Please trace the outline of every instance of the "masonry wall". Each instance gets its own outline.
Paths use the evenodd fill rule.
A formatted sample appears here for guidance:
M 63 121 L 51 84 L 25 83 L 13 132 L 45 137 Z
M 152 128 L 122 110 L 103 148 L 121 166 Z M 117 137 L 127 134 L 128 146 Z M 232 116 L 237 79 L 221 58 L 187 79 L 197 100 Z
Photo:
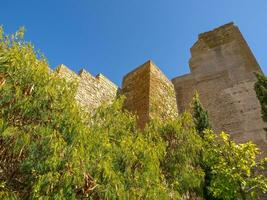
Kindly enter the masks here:
M 149 97 L 149 101 L 150 111 L 149 109 L 150 119 L 152 119 L 158 117 L 160 117 L 160 119 L 164 120 L 171 117 L 177 117 L 178 115 L 178 111 L 176 101 L 175 92 L 174 87 L 172 83 L 156 65 L 151 61 L 150 62 L 150 68 Z
M 215 131 L 225 131 L 231 134 L 232 138 L 239 142 L 243 142 L 251 140 L 257 144 L 266 152 L 267 148 L 266 132 L 262 129 L 267 125 L 261 120 L 261 109 L 253 87 L 256 80 L 253 72 L 260 72 L 261 70 L 256 60 L 238 28 L 233 23 L 229 23 L 211 31 L 200 34 L 197 41 L 191 48 L 191 57 L 189 63 L 191 73 L 175 78 L 171 82 L 152 61 L 148 61 L 131 72 L 124 76 L 123 80 L 121 93 L 126 96 L 124 107 L 138 116 L 138 126 L 143 129 L 147 122 L 151 119 L 158 117 L 163 120 L 168 117 L 175 117 L 180 112 L 184 111 L 192 100 L 194 91 L 198 90 L 201 100 L 209 114 Z M 76 80 L 78 84 L 78 89 L 76 99 L 85 110 L 90 112 L 104 103 L 109 103 L 116 98 L 119 88 L 104 76 L 100 74 L 95 77 L 82 69 L 79 74 L 73 72 L 63 65 L 60 65 L 56 71 L 60 76 L 72 81 Z
M 131 72 L 124 76 L 123 80 L 122 89 L 122 94 L 126 95 L 125 108 L 128 110 L 137 114 L 138 118 L 138 125 L 140 128 L 144 128 L 147 122 L 151 119 L 159 116 L 161 120 L 169 116 L 173 116 L 178 114 L 177 109 L 175 97 L 175 93 L 173 85 L 171 82 L 160 70 L 152 61 L 148 61 Z
M 118 91 L 118 87 L 103 75 L 101 74 L 100 74 L 95 77 L 90 74 L 83 69 L 77 74 L 70 70 L 65 66 L 61 65 L 57 67 L 56 72 L 57 73 L 62 77 L 69 81 L 76 81 L 78 84 L 77 93 L 76 97 L 77 101 L 85 111 L 91 112 L 102 104 L 107 103 L 109 103 L 116 98 Z
M 191 57 L 189 63 L 191 73 L 183 76 L 174 78 L 172 81 L 175 87 L 176 93 L 177 104 L 180 111 L 185 110 L 192 99 L 194 91 L 198 90 L 202 102 L 209 113 L 213 126 L 216 131 L 224 131 L 229 132 L 234 139 L 239 142 L 243 142 L 251 140 L 258 144 L 262 149 L 267 150 L 266 132 L 262 129 L 266 126 L 261 119 L 260 106 L 253 87 L 256 79 L 253 73 L 261 70 L 256 60 L 238 28 L 232 22 L 211 31 L 200 34 L 197 41 L 191 49 Z
M 133 71 L 124 76 L 122 84 L 122 94 L 126 96 L 126 98 L 124 106 L 127 110 L 137 114 L 138 118 L 138 124 L 140 128 L 144 128 L 149 119 L 149 88 L 150 70 L 149 65 L 146 63 L 137 68 Z

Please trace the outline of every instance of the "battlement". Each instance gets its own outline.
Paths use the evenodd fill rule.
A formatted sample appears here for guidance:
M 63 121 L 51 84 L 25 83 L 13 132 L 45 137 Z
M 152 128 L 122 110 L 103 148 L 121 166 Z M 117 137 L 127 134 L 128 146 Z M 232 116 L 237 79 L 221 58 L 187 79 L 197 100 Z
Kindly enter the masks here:
M 199 39 L 204 38 L 210 37 L 210 35 L 220 35 L 229 36 L 230 32 L 233 28 L 237 28 L 236 27 L 233 22 L 228 22 L 230 23 L 227 23 L 218 27 L 214 28 L 213 30 L 207 31 L 203 33 L 200 33 L 198 36 Z
M 115 99 L 117 95 L 119 89 L 117 85 L 112 82 L 107 78 L 104 75 L 100 74 L 96 75 L 95 77 L 88 72 L 84 69 L 80 70 L 81 71 L 77 74 L 69 69 L 64 65 L 60 65 L 56 68 L 55 72 L 57 73 L 68 81 L 77 81 L 78 85 L 76 98 L 78 102 L 86 111 L 91 112 L 102 104 L 105 103 L 109 103 Z
M 204 50 L 204 51 L 210 49 L 215 48 L 219 46 L 233 41 L 238 38 L 239 33 L 238 27 L 235 26 L 233 22 L 226 24 L 207 32 L 201 33 L 198 35 L 198 39 L 196 43 L 192 46 L 190 50 L 192 55 L 199 53 Z
M 88 113 L 92 111 L 103 103 L 109 103 L 116 98 L 119 92 L 126 96 L 124 108 L 136 114 L 138 118 L 138 125 L 142 130 L 150 119 L 159 118 L 163 120 L 168 117 L 177 117 L 178 111 L 182 112 L 188 108 L 193 96 L 195 90 L 199 91 L 201 100 L 208 112 L 215 131 L 225 131 L 231 134 L 232 138 L 239 142 L 243 142 L 251 140 L 257 144 L 266 152 L 267 146 L 267 141 L 264 129 L 266 125 L 261 118 L 261 110 L 253 86 L 256 80 L 253 72 L 261 70 L 256 60 L 249 47 L 238 28 L 231 22 L 207 32 L 199 34 L 196 42 L 191 48 L 191 57 L 189 61 L 189 65 L 191 72 L 180 77 L 176 77 L 170 81 L 158 67 L 150 60 L 146 62 L 124 76 L 121 89 L 102 74 L 95 76 L 83 69 L 77 75 L 62 64 L 55 70 L 59 75 L 69 81 L 77 80 L 78 88 L 76 99 Z

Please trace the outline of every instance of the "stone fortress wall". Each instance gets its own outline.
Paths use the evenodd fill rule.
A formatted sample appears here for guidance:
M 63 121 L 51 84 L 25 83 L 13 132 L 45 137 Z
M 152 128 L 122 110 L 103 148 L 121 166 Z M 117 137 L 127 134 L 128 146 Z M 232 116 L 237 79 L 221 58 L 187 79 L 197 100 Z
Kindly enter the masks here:
M 65 66 L 64 65 L 60 65 L 56 68 L 55 73 L 57 73 L 68 81 L 74 81 L 78 84 L 76 97 L 77 101 L 82 107 L 84 109 L 89 112 L 93 111 L 95 109 L 104 103 L 109 103 L 116 98 L 117 94 L 119 90 L 118 86 L 117 86 L 103 75 L 99 74 L 95 77 L 83 69 L 77 74 L 72 71 Z
M 125 104 L 125 108 L 137 114 L 138 118 L 138 123 L 139 127 L 144 128 L 146 124 L 149 120 L 153 118 L 158 117 L 163 120 L 168 116 L 174 115 L 172 116 L 178 115 L 174 87 L 172 83 L 161 71 L 153 62 L 149 60 L 145 63 L 123 77 L 122 92 L 126 97 Z
M 115 99 L 120 92 L 126 96 L 125 104 L 125 108 L 137 114 L 139 127 L 144 128 L 146 123 L 153 117 L 158 116 L 163 119 L 168 115 L 174 116 L 188 108 L 194 93 L 197 89 L 200 95 L 201 101 L 209 113 L 215 131 L 227 131 L 237 142 L 243 142 L 251 140 L 257 144 L 263 149 L 266 150 L 267 141 L 266 134 L 263 128 L 266 127 L 261 118 L 261 109 L 254 90 L 255 77 L 253 72 L 262 72 L 256 60 L 238 28 L 233 23 L 229 23 L 211 31 L 199 34 L 198 39 L 191 49 L 191 57 L 189 63 L 190 69 L 190 73 L 173 79 L 170 81 L 152 61 L 148 61 L 123 77 L 122 89 L 121 89 L 101 74 L 95 77 L 83 70 L 77 75 L 62 64 L 55 71 L 68 80 L 78 80 L 77 100 L 87 111 L 92 111 L 103 103 L 108 103 Z
M 259 145 L 265 150 L 267 141 L 265 130 L 262 129 L 266 126 L 261 119 L 261 109 L 254 90 L 254 84 L 256 80 L 255 76 L 253 72 L 262 72 L 256 60 L 238 28 L 232 23 L 230 23 L 208 32 L 200 34 L 197 41 L 191 49 L 191 57 L 189 63 L 191 73 L 183 76 L 174 78 L 172 81 L 175 87 L 177 104 L 180 112 L 185 110 L 191 100 L 195 90 L 199 91 L 201 101 L 209 113 L 213 127 L 217 131 L 225 131 L 231 134 L 232 138 L 239 142 L 243 142 L 251 140 Z

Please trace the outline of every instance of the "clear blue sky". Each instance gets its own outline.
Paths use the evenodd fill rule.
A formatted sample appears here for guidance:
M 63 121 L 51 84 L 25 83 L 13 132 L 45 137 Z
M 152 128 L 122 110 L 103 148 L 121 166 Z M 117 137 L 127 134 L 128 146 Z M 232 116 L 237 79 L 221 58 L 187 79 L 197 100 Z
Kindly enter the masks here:
M 141 0 L 25 0 L 3 0 L 1 3 L 0 22 L 8 33 L 14 32 L 21 24 L 27 28 L 26 39 L 31 41 L 35 45 L 36 49 L 40 49 L 48 59 L 52 68 L 62 63 L 77 72 L 80 68 L 84 68 L 94 75 L 101 72 L 120 86 L 123 75 L 149 59 L 153 60 L 169 78 L 184 74 L 189 72 L 188 63 L 190 56 L 189 49 L 197 39 L 198 33 L 207 31 L 226 23 L 233 21 L 238 25 L 257 59 L 264 71 L 267 72 L 267 0 Z

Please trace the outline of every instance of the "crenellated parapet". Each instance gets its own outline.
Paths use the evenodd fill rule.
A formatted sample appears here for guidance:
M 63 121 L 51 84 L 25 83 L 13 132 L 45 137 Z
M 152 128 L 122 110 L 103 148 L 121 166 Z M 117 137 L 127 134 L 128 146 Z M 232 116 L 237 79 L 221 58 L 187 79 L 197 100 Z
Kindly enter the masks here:
M 110 103 L 116 98 L 119 87 L 116 85 L 103 75 L 99 74 L 95 77 L 85 70 L 83 69 L 77 74 L 69 69 L 65 66 L 63 65 L 59 65 L 55 71 L 57 73 L 68 81 L 77 81 L 78 85 L 76 98 L 78 102 L 82 107 L 84 109 L 89 112 L 93 111 L 95 109 L 104 103 Z
M 124 108 L 136 114 L 138 118 L 138 127 L 143 128 L 152 118 L 158 118 L 162 120 L 169 117 L 177 117 L 178 111 L 182 112 L 188 108 L 191 101 L 196 90 L 199 92 L 201 101 L 208 111 L 213 127 L 217 131 L 225 131 L 231 134 L 232 138 L 238 142 L 244 142 L 251 140 L 267 153 L 267 141 L 265 129 L 266 125 L 261 118 L 261 108 L 256 96 L 254 89 L 254 84 L 256 80 L 253 72 L 261 72 L 261 69 L 238 27 L 233 23 L 229 23 L 207 32 L 199 34 L 197 41 L 190 50 L 191 56 L 189 61 L 190 73 L 185 75 L 174 78 L 171 82 L 158 67 L 150 60 L 135 69 L 124 76 L 121 90 L 111 81 L 101 74 L 94 76 L 83 69 L 77 74 L 73 72 L 63 65 L 60 65 L 55 72 L 69 81 L 76 80 L 78 84 L 77 96 L 77 100 L 83 108 L 90 112 L 99 106 L 104 103 L 109 103 L 116 98 L 118 93 L 125 95 L 126 97 Z
M 192 55 L 193 56 L 202 52 L 203 51 L 211 49 L 231 42 L 235 40 L 236 38 L 236 33 L 238 32 L 238 28 L 235 26 L 233 22 L 226 24 L 215 29 L 207 32 L 201 33 L 198 35 L 198 39 L 196 43 L 192 46 L 190 50 Z

